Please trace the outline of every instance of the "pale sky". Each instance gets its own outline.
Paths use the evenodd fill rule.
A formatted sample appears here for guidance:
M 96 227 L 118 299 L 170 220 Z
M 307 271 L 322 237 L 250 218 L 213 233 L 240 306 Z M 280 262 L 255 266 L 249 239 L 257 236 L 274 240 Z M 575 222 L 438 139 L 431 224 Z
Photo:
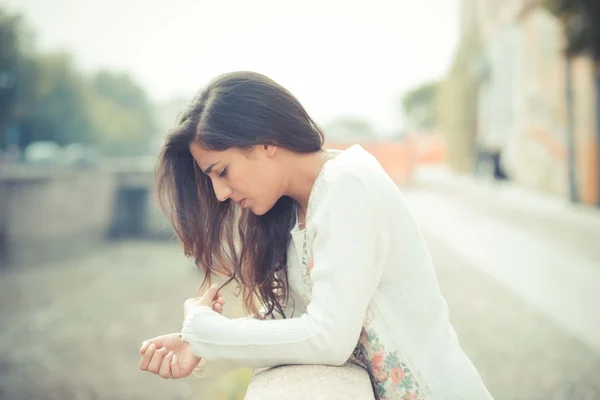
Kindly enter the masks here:
M 88 70 L 110 68 L 128 71 L 146 88 L 153 101 L 165 101 L 178 96 L 190 97 L 215 76 L 232 70 L 251 70 L 263 73 L 288 88 L 321 124 L 339 115 L 353 114 L 362 116 L 384 131 L 399 128 L 397 98 L 406 90 L 425 81 L 443 77 L 448 68 L 458 37 L 458 0 L 373 0 L 358 2 L 317 0 L 285 1 L 168 0 L 3 0 L 11 9 L 23 11 L 37 34 L 40 50 L 65 49 L 73 53 L 79 67 Z

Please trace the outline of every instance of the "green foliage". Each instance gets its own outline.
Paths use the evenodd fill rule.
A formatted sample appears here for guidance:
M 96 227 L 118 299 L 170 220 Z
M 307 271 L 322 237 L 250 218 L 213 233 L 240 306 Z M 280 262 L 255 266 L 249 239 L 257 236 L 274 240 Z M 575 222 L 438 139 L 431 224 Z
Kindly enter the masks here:
M 23 80 L 23 76 L 20 76 L 27 62 L 26 51 L 27 46 L 25 42 L 27 37 L 23 27 L 22 18 L 17 15 L 11 15 L 0 9 L 0 128 L 5 126 L 10 119 L 14 117 L 16 110 L 18 87 L 18 83 Z
M 439 82 L 430 82 L 417 87 L 407 92 L 401 99 L 401 104 L 406 122 L 408 129 L 427 130 L 435 129 L 437 126 L 436 99 L 439 86 Z
M 325 134 L 328 139 L 341 140 L 368 140 L 376 138 L 378 136 L 370 123 L 358 117 L 350 116 L 346 117 L 341 117 L 331 122 L 324 128 Z
M 31 51 L 32 36 L 28 32 L 21 16 L 11 14 L 0 8 L 0 130 L 3 134 L 0 145 L 4 144 L 4 132 L 9 123 L 19 127 L 21 148 L 37 140 L 51 140 L 63 145 L 76 142 L 95 143 L 112 155 L 128 155 L 148 153 L 148 144 L 158 129 L 152 115 L 152 107 L 143 89 L 127 74 L 101 70 L 93 76 L 85 76 L 77 70 L 70 54 L 62 52 L 47 54 L 41 54 Z M 8 76 L 14 83 L 9 89 L 2 87 Z
M 92 142 L 93 126 L 86 105 L 86 89 L 84 80 L 75 69 L 70 55 L 66 53 L 37 55 L 33 66 L 32 79 L 29 83 L 32 87 L 29 94 L 32 97 L 23 99 L 29 103 L 28 112 L 20 117 L 29 141 L 44 140 L 53 140 L 61 144 L 76 142 Z
M 600 58 L 600 3 L 596 0 L 544 0 L 545 6 L 562 21 L 567 38 L 567 46 L 566 51 L 568 55 L 572 56 L 592 50 L 596 58 Z
M 101 71 L 91 80 L 91 97 L 89 101 L 91 115 L 94 126 L 97 131 L 97 139 L 110 154 L 135 154 L 145 153 L 151 136 L 156 130 L 156 124 L 152 116 L 152 108 L 143 90 L 126 74 Z

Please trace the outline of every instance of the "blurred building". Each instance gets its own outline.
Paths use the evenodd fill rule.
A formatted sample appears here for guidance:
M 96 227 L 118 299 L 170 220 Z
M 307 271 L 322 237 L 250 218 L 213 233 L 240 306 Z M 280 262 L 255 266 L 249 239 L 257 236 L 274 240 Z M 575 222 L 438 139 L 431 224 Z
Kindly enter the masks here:
M 500 152 L 502 166 L 510 178 L 521 184 L 569 198 L 569 131 L 567 84 L 567 61 L 564 53 L 565 39 L 561 22 L 536 0 L 462 0 L 461 21 L 463 34 L 476 32 L 480 37 L 479 57 L 474 67 L 479 78 L 477 108 L 476 146 L 483 152 Z M 599 154 L 596 81 L 594 62 L 592 56 L 578 56 L 571 60 L 572 107 L 573 111 L 572 130 L 574 145 L 574 171 L 577 193 L 580 200 L 587 204 L 599 204 Z

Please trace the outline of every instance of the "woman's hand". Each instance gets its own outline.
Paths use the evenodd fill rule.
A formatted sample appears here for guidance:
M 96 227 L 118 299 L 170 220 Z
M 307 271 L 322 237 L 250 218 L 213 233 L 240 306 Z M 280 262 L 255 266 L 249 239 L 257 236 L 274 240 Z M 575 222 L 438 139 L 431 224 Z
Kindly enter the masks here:
M 183 341 L 179 332 L 160 336 L 147 340 L 142 346 L 140 350 L 142 357 L 140 361 L 140 369 L 160 376 L 166 379 L 176 379 L 189 376 L 200 362 L 200 358 L 194 355 L 189 344 Z
M 190 298 L 184 302 L 184 319 L 187 319 L 198 307 L 203 306 L 211 307 L 217 312 L 221 313 L 224 305 L 224 300 L 221 293 L 218 293 L 219 284 L 214 284 L 200 297 Z
M 200 358 L 193 353 L 189 344 L 183 341 L 179 333 L 174 333 L 156 337 L 145 341 L 139 351 L 142 356 L 139 366 L 141 370 L 150 372 L 166 379 L 176 379 L 189 376 L 200 362 Z M 218 285 L 213 285 L 201 297 L 188 299 L 184 304 L 184 317 L 186 318 L 193 313 L 196 308 L 200 306 L 211 306 L 217 312 L 221 313 L 224 306 L 224 300 L 221 294 L 217 293 Z

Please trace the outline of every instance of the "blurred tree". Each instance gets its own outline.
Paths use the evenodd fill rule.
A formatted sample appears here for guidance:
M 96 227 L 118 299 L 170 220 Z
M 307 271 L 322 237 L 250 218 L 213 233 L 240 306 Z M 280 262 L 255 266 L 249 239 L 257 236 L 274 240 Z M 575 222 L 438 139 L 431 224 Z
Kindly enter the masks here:
M 99 142 L 109 154 L 118 155 L 146 154 L 150 142 L 158 130 L 156 121 L 153 117 L 153 109 L 143 89 L 128 75 L 124 73 L 115 73 L 107 71 L 101 71 L 92 79 L 91 88 L 91 95 L 89 100 L 90 110 Z
M 38 140 L 54 140 L 60 143 L 90 139 L 91 126 L 85 107 L 83 92 L 83 82 L 74 70 L 70 56 L 63 53 L 39 56 L 33 53 L 33 34 L 28 30 L 21 15 L 11 14 L 0 8 L 0 129 L 3 134 L 3 144 L 17 144 L 24 148 L 30 142 Z M 8 139 L 4 135 L 10 123 L 13 127 L 12 132 L 18 132 L 18 137 Z
M 121 155 L 147 154 L 149 142 L 157 130 L 152 114 L 152 107 L 143 89 L 127 74 L 102 71 L 91 78 L 84 76 L 77 71 L 70 54 L 63 52 L 48 54 L 38 54 L 33 51 L 33 34 L 27 30 L 22 17 L 16 14 L 11 14 L 0 8 L 0 134 L 0 147 L 10 142 L 23 148 L 33 141 L 52 140 L 62 144 L 77 142 L 93 142 L 101 145 L 108 154 Z M 11 132 L 10 140 L 6 138 L 5 132 Z
M 410 130 L 418 130 L 427 131 L 437 128 L 436 98 L 439 86 L 439 82 L 431 82 L 419 86 L 407 92 L 401 99 L 401 104 L 405 120 L 406 128 Z
M 591 51 L 598 61 L 600 58 L 600 2 L 597 0 L 544 0 L 547 7 L 560 19 L 563 24 L 567 38 L 567 46 L 566 51 L 569 57 Z
M 28 33 L 20 15 L 11 14 L 0 8 L 0 130 L 1 136 L 0 145 L 6 144 L 4 134 L 7 127 L 10 122 L 14 121 L 17 113 L 17 105 L 22 82 L 27 82 L 27 76 L 23 76 L 23 72 L 30 71 L 29 66 L 28 51 L 30 42 Z
M 324 130 L 327 138 L 335 140 L 371 140 L 377 137 L 377 135 L 370 123 L 358 117 L 352 117 L 341 117 L 326 125 Z
M 21 123 L 24 136 L 27 142 L 42 140 L 52 140 L 62 144 L 77 142 L 93 142 L 93 124 L 87 106 L 87 89 L 85 79 L 78 74 L 74 67 L 71 56 L 67 53 L 54 53 L 37 56 L 30 71 L 30 80 L 28 84 L 32 85 L 28 95 L 22 98 L 22 111 L 19 119 Z

